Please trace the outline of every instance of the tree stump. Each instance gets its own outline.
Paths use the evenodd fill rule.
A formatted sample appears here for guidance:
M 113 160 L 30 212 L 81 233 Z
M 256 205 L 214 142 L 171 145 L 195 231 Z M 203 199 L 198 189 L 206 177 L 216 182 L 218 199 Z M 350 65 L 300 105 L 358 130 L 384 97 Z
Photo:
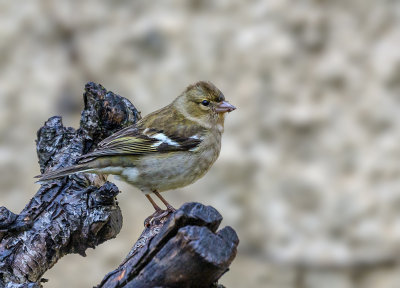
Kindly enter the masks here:
M 0 207 L 0 287 L 41 287 L 42 275 L 49 269 L 63 256 L 70 253 L 78 253 L 85 256 L 85 251 L 115 237 L 122 227 L 122 215 L 116 199 L 119 189 L 100 175 L 84 173 L 65 177 L 43 184 L 36 194 L 18 216 L 4 207 Z M 98 287 L 210 287 L 227 271 L 236 254 L 238 239 L 236 234 L 232 228 L 226 227 L 217 232 L 222 217 L 214 208 L 197 203 L 186 203 L 174 213 L 170 214 L 146 227 L 126 258 L 118 268 L 106 275 Z M 82 112 L 79 130 L 64 127 L 59 116 L 51 117 L 37 133 L 37 151 L 41 173 L 75 164 L 79 156 L 93 150 L 99 142 L 120 129 L 133 124 L 140 119 L 140 113 L 127 99 L 106 90 L 100 85 L 90 82 L 85 86 L 84 101 L 85 106 Z

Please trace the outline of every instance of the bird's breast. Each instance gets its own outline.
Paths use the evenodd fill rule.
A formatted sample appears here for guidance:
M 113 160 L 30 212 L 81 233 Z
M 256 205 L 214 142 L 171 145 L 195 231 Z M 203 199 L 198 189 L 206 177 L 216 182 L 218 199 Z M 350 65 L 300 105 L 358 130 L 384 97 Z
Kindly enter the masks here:
M 172 152 L 156 155 L 149 155 L 141 157 L 141 159 L 135 163 L 135 167 L 125 168 L 120 175 L 120 178 L 142 190 L 156 190 L 160 192 L 167 190 L 174 189 L 188 185 L 194 182 L 203 176 L 209 169 L 218 157 L 220 149 L 220 137 L 211 137 L 205 138 L 195 151 L 184 151 Z

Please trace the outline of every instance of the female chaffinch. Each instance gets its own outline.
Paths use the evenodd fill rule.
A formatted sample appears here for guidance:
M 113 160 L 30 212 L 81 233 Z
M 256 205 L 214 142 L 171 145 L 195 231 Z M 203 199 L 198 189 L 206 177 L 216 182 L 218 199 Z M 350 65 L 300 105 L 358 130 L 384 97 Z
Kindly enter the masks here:
M 218 158 L 221 146 L 221 136 L 223 132 L 225 113 L 237 109 L 226 101 L 224 96 L 218 88 L 210 82 L 200 81 L 190 86 L 170 104 L 148 115 L 133 125 L 117 132 L 100 142 L 95 150 L 82 156 L 77 165 L 47 172 L 39 176 L 39 183 L 77 173 L 84 172 L 102 174 L 112 174 L 140 189 L 147 197 L 157 212 L 163 211 L 152 199 L 149 194 L 154 193 L 166 206 L 168 210 L 175 210 L 159 193 L 164 191 L 181 187 L 191 184 L 203 176 Z

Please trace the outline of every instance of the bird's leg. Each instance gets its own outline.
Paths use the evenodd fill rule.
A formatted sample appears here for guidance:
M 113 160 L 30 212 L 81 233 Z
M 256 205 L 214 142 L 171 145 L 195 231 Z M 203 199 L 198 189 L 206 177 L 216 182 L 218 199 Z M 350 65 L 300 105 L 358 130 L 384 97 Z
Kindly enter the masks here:
M 150 196 L 151 195 L 147 194 L 145 195 L 152 205 L 153 207 L 156 211 L 157 212 L 163 211 L 162 210 L 154 201 Z
M 148 194 L 145 194 L 145 195 L 152 205 L 155 210 L 155 212 L 151 215 L 145 219 L 144 224 L 147 228 L 148 227 L 154 224 L 156 220 L 160 219 L 164 216 L 165 212 L 165 211 L 160 208 Z
M 145 219 L 144 223 L 146 227 L 148 227 L 154 225 L 159 221 L 166 216 L 171 212 L 170 208 L 167 208 L 167 210 L 162 210 L 154 201 L 150 196 L 150 195 L 147 194 L 145 195 L 152 205 L 156 211 L 151 215 Z
M 176 210 L 173 206 L 168 203 L 160 194 L 159 192 L 155 191 L 152 192 L 166 205 L 167 209 L 167 211 L 175 212 Z
M 177 211 L 160 195 L 158 191 L 153 191 L 154 194 L 166 205 L 167 209 L 168 210 L 162 210 L 154 201 L 150 196 L 151 195 L 146 194 L 147 199 L 148 199 L 156 211 L 150 216 L 145 220 L 145 226 L 150 226 L 154 225 L 158 221 L 165 217 L 171 213 Z

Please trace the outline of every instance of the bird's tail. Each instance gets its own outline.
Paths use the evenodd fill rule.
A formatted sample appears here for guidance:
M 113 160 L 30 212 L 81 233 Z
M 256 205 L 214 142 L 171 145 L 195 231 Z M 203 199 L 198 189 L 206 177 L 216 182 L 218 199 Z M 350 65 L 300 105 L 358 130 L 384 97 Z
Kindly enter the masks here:
M 94 169 L 90 168 L 87 163 L 83 164 L 79 164 L 72 166 L 59 169 L 54 171 L 50 171 L 40 175 L 35 176 L 35 178 L 39 178 L 39 179 L 36 183 L 42 184 L 46 182 L 47 181 L 59 178 L 73 174 L 83 172 L 88 172 Z

